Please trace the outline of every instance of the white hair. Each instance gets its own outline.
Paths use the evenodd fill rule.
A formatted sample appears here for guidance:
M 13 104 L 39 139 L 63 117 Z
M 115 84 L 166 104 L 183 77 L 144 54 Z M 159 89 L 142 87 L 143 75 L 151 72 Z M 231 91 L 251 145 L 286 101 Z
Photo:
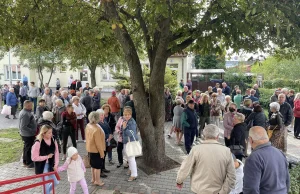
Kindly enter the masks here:
M 61 90 L 61 95 L 67 94 L 69 93 L 65 90 L 63 90 L 62 92 Z
M 100 120 L 99 116 L 100 118 L 100 116 L 99 112 L 94 111 L 90 113 L 88 117 L 89 121 L 89 123 L 94 124 L 98 124 Z
M 240 122 L 244 122 L 245 118 L 245 116 L 244 115 L 240 113 L 237 113 L 233 116 L 236 117 Z
M 14 91 L 14 88 L 9 88 L 9 91 L 12 92 Z
M 251 137 L 253 141 L 264 140 L 269 139 L 266 130 L 262 130 L 262 134 L 254 130 L 255 127 L 251 127 L 253 128 L 250 128 L 249 133 L 249 137 Z
M 278 95 L 278 98 L 282 96 L 285 98 L 286 98 L 286 95 L 282 93 Z
M 290 91 L 286 88 L 282 88 L 281 91 L 282 92 L 288 92 Z
M 72 102 L 77 101 L 75 100 L 79 100 L 81 99 L 77 96 L 73 96 L 72 98 Z
M 48 111 L 46 111 L 42 113 L 42 116 L 44 120 L 49 120 L 50 122 L 53 118 L 54 117 L 52 112 Z
M 45 91 L 50 91 L 50 88 L 46 87 L 48 88 L 45 88 Z
M 204 135 L 206 139 L 216 139 L 218 137 L 219 133 L 219 129 L 216 125 L 212 124 L 210 124 L 206 126 L 203 131 L 203 135 Z
M 104 115 L 105 113 L 103 109 L 98 109 L 97 111 L 100 115 Z
M 226 95 L 225 98 L 226 99 L 231 99 L 231 96 L 230 95 Z
M 57 99 L 56 101 L 55 99 L 55 103 L 58 104 L 63 105 L 63 101 L 61 99 Z
M 277 102 L 274 102 L 270 103 L 269 107 L 270 105 L 270 110 L 275 109 L 277 111 L 281 110 L 280 109 L 280 104 Z
M 177 90 L 177 94 L 178 96 L 182 94 L 182 91 L 179 90 L 178 92 Z
M 222 91 L 222 89 L 220 88 L 218 88 L 217 91 Z
M 101 90 L 97 87 L 94 87 L 93 90 L 95 92 L 99 92 Z

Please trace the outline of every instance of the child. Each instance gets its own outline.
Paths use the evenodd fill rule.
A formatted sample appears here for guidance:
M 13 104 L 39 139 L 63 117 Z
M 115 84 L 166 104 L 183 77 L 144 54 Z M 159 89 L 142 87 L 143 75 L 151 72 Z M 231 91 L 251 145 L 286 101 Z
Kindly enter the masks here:
M 241 194 L 243 191 L 243 178 L 244 174 L 243 169 L 244 165 L 241 160 L 236 159 L 235 155 L 232 154 L 233 160 L 234 160 L 234 164 L 236 171 L 235 173 L 236 175 L 235 188 L 229 193 L 232 194 Z
M 87 184 L 85 179 L 84 174 L 86 171 L 82 158 L 80 157 L 76 148 L 74 147 L 69 147 L 67 151 L 68 157 L 63 166 L 62 166 L 58 168 L 58 172 L 61 172 L 67 169 L 68 179 L 68 180 L 70 183 L 70 194 L 75 194 L 76 188 L 77 183 L 79 183 L 81 186 L 84 194 L 89 194 Z

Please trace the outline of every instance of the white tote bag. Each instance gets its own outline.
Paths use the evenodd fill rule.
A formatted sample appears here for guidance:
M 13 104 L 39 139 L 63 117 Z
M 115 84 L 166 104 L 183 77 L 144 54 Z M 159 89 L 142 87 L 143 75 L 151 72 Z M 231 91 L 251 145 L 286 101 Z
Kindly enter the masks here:
M 7 115 L 11 115 L 11 107 L 12 106 L 4 105 L 2 110 L 1 113 L 2 114 Z
M 128 136 L 128 143 L 126 145 L 126 153 L 128 157 L 137 156 L 143 155 L 142 154 L 142 148 L 139 141 L 136 141 L 133 131 L 130 130 L 131 134 L 132 133 L 134 140 L 135 141 L 130 141 L 130 139 Z

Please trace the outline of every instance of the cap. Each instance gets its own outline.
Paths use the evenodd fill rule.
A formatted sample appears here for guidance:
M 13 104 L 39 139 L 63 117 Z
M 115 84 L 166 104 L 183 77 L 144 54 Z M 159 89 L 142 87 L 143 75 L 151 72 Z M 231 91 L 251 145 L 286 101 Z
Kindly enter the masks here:
M 72 157 L 74 154 L 78 153 L 78 150 L 74 147 L 69 147 L 67 151 L 68 157 Z
M 116 92 L 114 91 L 112 91 L 112 95 L 116 95 Z
M 189 99 L 188 104 L 194 104 L 195 103 L 194 100 L 190 100 Z

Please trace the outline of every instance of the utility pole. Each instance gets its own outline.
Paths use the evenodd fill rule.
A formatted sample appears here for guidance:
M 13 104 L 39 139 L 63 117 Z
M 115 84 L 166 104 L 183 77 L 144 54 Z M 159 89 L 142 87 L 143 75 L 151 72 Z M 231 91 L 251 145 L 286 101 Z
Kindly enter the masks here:
M 10 49 L 8 55 L 9 59 L 9 63 L 10 73 L 10 77 L 9 75 L 10 79 L 9 77 L 11 88 L 12 86 L 12 70 L 11 57 L 11 53 Z

